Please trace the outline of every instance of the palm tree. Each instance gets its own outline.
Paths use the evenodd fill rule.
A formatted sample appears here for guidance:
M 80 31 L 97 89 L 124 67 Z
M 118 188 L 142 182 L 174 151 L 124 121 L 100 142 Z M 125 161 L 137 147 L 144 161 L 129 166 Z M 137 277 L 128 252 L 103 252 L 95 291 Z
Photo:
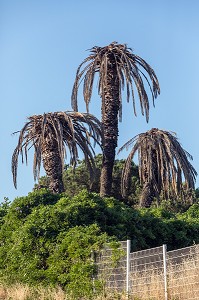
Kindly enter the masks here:
M 75 112 L 54 112 L 41 115 L 34 115 L 28 118 L 27 122 L 21 130 L 20 133 L 17 147 L 14 151 L 12 158 L 12 169 L 14 185 L 17 189 L 17 177 L 18 157 L 20 153 L 22 157 L 22 163 L 27 160 L 27 156 L 28 150 L 32 147 L 34 147 L 34 159 L 33 168 L 34 180 L 38 179 L 40 171 L 41 161 L 43 162 L 43 166 L 50 182 L 49 189 L 55 193 L 60 193 L 64 191 L 62 176 L 66 154 L 66 148 L 68 148 L 70 156 L 70 164 L 74 167 L 76 166 L 78 159 L 78 148 L 82 151 L 84 155 L 85 161 L 90 172 L 92 179 L 95 171 L 95 164 L 93 158 L 94 151 L 90 141 L 90 137 L 99 144 L 101 133 L 101 129 L 100 122 L 93 115 Z
M 132 149 L 126 161 L 122 175 L 122 193 L 124 197 L 128 186 L 128 182 L 130 174 L 131 162 L 136 152 L 138 152 L 138 162 L 140 182 L 143 187 L 140 199 L 140 205 L 142 206 L 149 207 L 154 197 L 158 198 L 162 190 L 164 198 L 168 199 L 172 195 L 176 196 L 181 192 L 183 177 L 186 184 L 183 186 L 189 189 L 193 189 L 195 184 L 197 173 L 189 161 L 193 159 L 191 155 L 181 147 L 174 133 L 154 128 L 144 133 L 140 134 L 131 139 L 119 149 L 119 152 L 126 148 L 132 146 Z
M 125 44 L 119 44 L 115 41 L 109 45 L 104 47 L 100 47 L 96 46 L 91 49 L 91 53 L 80 65 L 77 70 L 75 82 L 73 87 L 72 98 L 72 108 L 78 112 L 77 97 L 78 89 L 81 82 L 83 79 L 83 93 L 86 104 L 87 112 L 89 109 L 89 103 L 91 98 L 95 74 L 99 72 L 98 88 L 98 92 L 102 99 L 101 111 L 102 119 L 103 139 L 102 143 L 103 153 L 103 160 L 101 176 L 101 183 L 100 192 L 101 196 L 110 195 L 112 184 L 112 174 L 115 156 L 115 150 L 117 146 L 118 136 L 118 116 L 120 121 L 122 120 L 122 91 L 126 84 L 127 102 L 129 102 L 130 96 L 132 96 L 134 113 L 136 115 L 135 95 L 134 90 L 136 88 L 141 108 L 142 115 L 145 115 L 148 123 L 149 115 L 149 101 L 143 80 L 143 78 L 148 85 L 152 95 L 153 103 L 154 105 L 154 100 L 160 92 L 158 80 L 152 68 L 140 57 L 132 53 L 132 50 Z

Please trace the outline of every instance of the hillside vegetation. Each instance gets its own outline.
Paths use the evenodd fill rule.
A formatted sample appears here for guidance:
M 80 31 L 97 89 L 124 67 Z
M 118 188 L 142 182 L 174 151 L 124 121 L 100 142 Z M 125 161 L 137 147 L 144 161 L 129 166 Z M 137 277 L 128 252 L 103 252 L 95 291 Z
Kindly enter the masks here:
M 176 212 L 176 208 L 171 211 L 172 205 L 168 202 L 163 202 L 159 207 L 145 208 L 134 208 L 112 197 L 102 198 L 96 193 L 83 190 L 74 196 L 70 196 L 66 193 L 58 194 L 53 194 L 46 189 L 32 191 L 25 197 L 16 198 L 11 204 L 8 200 L 1 204 L 0 211 L 0 281 L 6 284 L 21 283 L 35 286 L 39 284 L 45 286 L 60 286 L 75 299 L 85 296 L 92 297 L 93 289 L 92 278 L 96 271 L 96 267 L 93 262 L 91 253 L 99 251 L 108 242 L 116 253 L 119 240 L 132 239 L 132 251 L 158 246 L 166 243 L 169 249 L 174 249 L 191 245 L 199 242 L 199 204 L 195 203 L 183 212 Z M 101 290 L 102 283 L 96 281 L 95 291 Z

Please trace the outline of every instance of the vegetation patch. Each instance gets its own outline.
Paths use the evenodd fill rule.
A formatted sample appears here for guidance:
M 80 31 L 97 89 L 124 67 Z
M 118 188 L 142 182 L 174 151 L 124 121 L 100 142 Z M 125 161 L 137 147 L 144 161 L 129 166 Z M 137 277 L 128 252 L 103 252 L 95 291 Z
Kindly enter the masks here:
M 36 287 L 39 282 L 43 286 L 53 287 L 60 286 L 69 295 L 77 299 L 85 296 L 92 297 L 94 290 L 96 294 L 101 291 L 102 285 L 101 281 L 95 281 L 95 287 L 92 279 L 97 271 L 93 259 L 92 252 L 98 253 L 107 242 L 117 251 L 116 241 L 131 239 L 133 251 L 161 245 L 165 242 L 170 250 L 191 245 L 199 242 L 199 226 L 198 222 L 199 204 L 195 204 L 183 213 L 171 212 L 164 207 L 145 209 L 135 209 L 113 198 L 102 198 L 96 193 L 90 193 L 85 190 L 71 198 L 62 194 L 54 194 L 44 189 L 30 193 L 27 197 L 16 198 L 11 204 L 7 200 L 1 205 L 0 251 L 0 281 L 5 284 L 21 283 Z M 118 257 L 113 251 L 113 257 Z

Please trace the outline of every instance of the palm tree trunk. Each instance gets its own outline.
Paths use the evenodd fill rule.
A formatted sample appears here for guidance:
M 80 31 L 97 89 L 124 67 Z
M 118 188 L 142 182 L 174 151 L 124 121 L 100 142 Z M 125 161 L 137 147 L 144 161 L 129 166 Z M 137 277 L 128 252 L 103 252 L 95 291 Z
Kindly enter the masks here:
M 53 193 L 62 193 L 64 190 L 64 188 L 62 176 L 63 171 L 62 164 L 59 153 L 58 149 L 58 145 L 56 140 L 55 139 L 52 143 L 52 138 L 49 142 L 47 137 L 46 140 L 42 145 L 42 153 L 43 165 L 46 172 L 46 174 L 50 181 L 49 188 Z
M 159 182 L 158 177 L 157 158 L 156 152 L 153 149 L 151 155 L 153 163 L 152 162 L 153 168 L 152 172 L 154 173 L 153 179 L 154 178 L 153 183 L 149 178 L 149 173 L 148 175 L 149 169 L 148 165 L 147 167 L 147 162 L 145 163 L 144 174 L 144 183 L 142 191 L 140 198 L 140 206 L 149 208 L 151 205 L 155 197 L 159 203 L 159 194 L 157 190 L 158 188 L 157 183 Z
M 115 63 L 108 66 L 107 85 L 104 92 L 104 95 L 102 95 L 102 111 L 103 143 L 102 148 L 103 146 L 103 153 L 102 168 L 100 182 L 100 196 L 102 197 L 111 195 L 112 181 L 112 175 L 115 157 L 115 150 L 117 146 L 118 134 L 118 122 L 119 100 L 119 81 L 117 76 L 117 72 L 116 68 Z
M 155 196 L 153 190 L 152 185 L 148 182 L 144 184 L 141 194 L 140 199 L 140 207 L 144 207 L 148 208 L 150 207 Z

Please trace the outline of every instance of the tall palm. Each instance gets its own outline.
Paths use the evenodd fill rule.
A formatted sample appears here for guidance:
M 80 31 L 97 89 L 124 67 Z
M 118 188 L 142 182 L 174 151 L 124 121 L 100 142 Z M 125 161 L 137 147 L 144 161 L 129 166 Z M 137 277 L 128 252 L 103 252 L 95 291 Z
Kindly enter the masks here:
M 140 199 L 140 205 L 142 206 L 149 207 L 154 197 L 158 197 L 162 191 L 166 199 L 171 195 L 177 196 L 179 194 L 182 184 L 183 178 L 185 181 L 187 189 L 194 188 L 197 173 L 196 171 L 189 161 L 193 159 L 189 153 L 183 149 L 174 133 L 154 128 L 144 133 L 140 134 L 131 139 L 119 149 L 120 153 L 124 148 L 133 147 L 127 159 L 123 170 L 122 179 L 122 193 L 124 197 L 128 186 L 128 182 L 130 174 L 131 162 L 136 152 L 138 152 L 138 159 L 140 183 L 144 186 L 142 192 Z
M 122 116 L 122 91 L 126 84 L 127 99 L 127 103 L 132 95 L 134 113 L 136 116 L 136 109 L 134 93 L 136 88 L 140 104 L 142 114 L 146 116 L 147 123 L 149 118 L 149 102 L 143 79 L 148 85 L 152 95 L 153 103 L 154 105 L 154 100 L 160 92 L 158 80 L 152 68 L 140 57 L 132 53 L 132 50 L 125 45 L 116 43 L 118 42 L 114 42 L 109 45 L 104 47 L 98 47 L 96 46 L 91 49 L 91 54 L 82 62 L 78 68 L 72 94 L 72 106 L 75 111 L 78 111 L 77 98 L 78 89 L 82 79 L 83 81 L 83 93 L 86 104 L 87 110 L 88 111 L 92 92 L 95 74 L 99 72 L 98 88 L 98 92 L 102 99 L 101 111 L 103 131 L 103 162 L 102 167 L 100 192 L 101 196 L 110 195 L 112 183 L 112 174 L 115 156 L 115 150 L 117 146 L 118 134 L 118 117 L 121 122 Z
M 101 135 L 101 129 L 100 122 L 93 115 L 74 112 L 55 112 L 53 113 L 48 113 L 41 115 L 34 115 L 28 118 L 27 122 L 21 130 L 20 133 L 17 147 L 14 151 L 12 158 L 12 171 L 15 188 L 17 188 L 17 177 L 18 157 L 21 153 L 23 163 L 25 158 L 27 164 L 27 156 L 28 150 L 32 147 L 34 147 L 34 157 L 33 172 L 35 180 L 39 178 L 40 168 L 42 162 L 46 173 L 49 178 L 50 183 L 49 187 L 52 192 L 56 193 L 60 193 L 64 191 L 62 176 L 65 158 L 67 154 L 66 148 L 68 148 L 70 156 L 70 162 L 75 168 L 78 158 L 78 148 L 83 152 L 85 160 L 90 172 L 92 179 L 95 166 L 93 158 L 94 151 L 90 141 L 91 137 L 95 142 L 99 143 Z

